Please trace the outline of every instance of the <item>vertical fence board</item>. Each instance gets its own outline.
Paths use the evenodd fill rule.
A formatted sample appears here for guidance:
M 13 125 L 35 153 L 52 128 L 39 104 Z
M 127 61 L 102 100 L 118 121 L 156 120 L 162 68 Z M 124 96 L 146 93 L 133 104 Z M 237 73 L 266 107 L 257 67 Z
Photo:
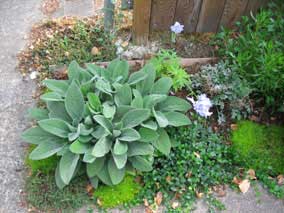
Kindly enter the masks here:
M 135 0 L 134 3 L 134 7 L 133 26 L 133 30 L 134 42 L 139 45 L 143 45 L 147 44 L 149 35 L 150 27 L 151 8 L 151 4 L 152 0 Z
M 176 1 L 178 0 L 153 0 L 152 2 L 151 21 L 151 30 L 169 30 L 170 26 L 173 24 L 174 20 L 175 13 L 176 9 Z
M 200 13 L 196 31 L 199 32 L 216 32 L 218 29 L 219 23 L 221 19 L 226 0 L 203 0 L 203 2 Z
M 202 2 L 202 0 L 177 0 L 177 5 L 175 14 L 175 18 L 174 20 L 179 22 L 183 24 L 185 27 L 185 32 L 195 32 L 198 21 L 198 19 Z
M 244 13 L 244 15 L 249 16 L 252 11 L 254 13 L 257 12 L 259 8 L 266 5 L 269 1 L 267 0 L 249 0 L 247 7 Z
M 235 22 L 240 20 L 242 15 L 244 14 L 247 7 L 248 3 L 249 0 L 227 0 L 225 6 L 222 17 L 220 22 L 220 26 L 219 27 L 223 26 L 226 27 L 231 28 L 234 26 Z

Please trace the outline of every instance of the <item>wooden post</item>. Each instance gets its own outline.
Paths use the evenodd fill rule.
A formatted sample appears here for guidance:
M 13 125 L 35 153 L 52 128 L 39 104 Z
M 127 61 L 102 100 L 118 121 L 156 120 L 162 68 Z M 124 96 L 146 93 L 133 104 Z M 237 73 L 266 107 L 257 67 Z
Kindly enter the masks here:
M 112 30 L 113 29 L 114 19 L 114 5 L 111 0 L 104 0 L 104 28 L 106 32 L 108 32 Z
M 133 34 L 134 42 L 138 45 L 147 45 L 149 36 L 150 28 L 151 8 L 152 0 L 134 0 L 134 5 L 133 24 Z

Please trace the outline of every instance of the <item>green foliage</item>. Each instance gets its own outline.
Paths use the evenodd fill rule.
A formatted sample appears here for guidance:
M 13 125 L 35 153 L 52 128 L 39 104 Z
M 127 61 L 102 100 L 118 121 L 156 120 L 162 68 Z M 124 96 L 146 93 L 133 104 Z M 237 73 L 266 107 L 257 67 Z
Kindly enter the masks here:
M 215 185 L 227 183 L 230 183 L 234 175 L 235 166 L 233 166 L 234 156 L 230 148 L 223 144 L 219 137 L 209 129 L 198 123 L 195 123 L 187 128 L 171 128 L 169 135 L 175 140 L 177 145 L 170 154 L 169 156 L 161 156 L 155 159 L 153 166 L 155 168 L 150 172 L 143 175 L 145 185 L 141 191 L 140 195 L 141 197 L 153 202 L 153 198 L 158 191 L 162 192 L 165 198 L 164 202 L 170 208 L 170 201 L 176 192 L 181 194 L 180 203 L 185 207 L 190 207 L 196 196 L 195 192 L 208 192 L 209 188 Z
M 74 212 L 74 209 L 78 209 L 85 205 L 92 202 L 91 201 L 85 189 L 87 182 L 87 178 L 78 177 L 72 181 L 70 185 L 62 190 L 58 190 L 58 188 L 55 183 L 53 175 L 48 174 L 46 175 L 33 175 L 26 180 L 26 184 L 25 188 L 26 196 L 25 196 L 28 203 L 34 207 L 44 212 Z
M 58 161 L 60 159 L 56 156 L 52 156 L 48 158 L 41 160 L 36 161 L 29 159 L 28 155 L 27 156 L 25 159 L 25 163 L 29 168 L 34 175 L 38 173 L 47 174 L 54 172 L 55 169 Z M 28 154 L 31 153 L 36 147 L 35 145 L 30 145 L 29 149 L 28 150 Z
M 276 196 L 278 198 L 283 198 L 284 196 L 284 187 L 283 185 L 279 185 L 275 179 L 271 178 L 271 176 L 266 173 L 267 172 L 262 171 L 255 173 L 257 174 L 257 178 L 262 182 L 262 184 L 268 188 L 269 192 Z
M 68 80 L 46 80 L 42 82 L 48 87 L 50 91 L 41 96 L 41 100 L 46 101 L 47 110 L 33 110 L 30 114 L 37 122 L 38 126 L 29 129 L 23 133 L 23 139 L 29 143 L 38 145 L 31 153 L 29 157 L 33 160 L 40 160 L 51 157 L 56 154 L 60 159 L 55 172 L 56 182 L 59 188 L 66 187 L 77 173 L 82 165 L 86 165 L 86 172 L 95 189 L 99 182 L 109 185 L 116 185 L 122 181 L 127 170 L 151 171 L 155 151 L 168 155 L 172 147 L 170 138 L 163 128 L 169 126 L 184 126 L 191 123 L 189 119 L 184 113 L 190 109 L 189 103 L 185 100 L 175 97 L 168 96 L 172 84 L 170 78 L 164 77 L 157 80 L 155 71 L 151 64 L 147 65 L 139 71 L 132 73 L 129 77 L 129 68 L 127 62 L 116 59 L 110 63 L 107 69 L 98 67 L 93 64 L 86 64 L 87 69 L 82 68 L 73 60 L 68 69 Z
M 251 112 L 249 100 L 249 95 L 251 91 L 248 86 L 246 81 L 240 79 L 239 75 L 231 70 L 223 61 L 213 66 L 211 65 L 202 66 L 200 72 L 199 72 L 192 76 L 192 86 L 195 91 L 199 94 L 205 93 L 209 95 L 214 106 L 217 107 L 218 119 L 219 124 L 220 124 L 226 121 L 226 116 L 228 112 L 231 119 L 235 119 L 239 120 L 242 118 L 246 118 L 249 114 Z
M 277 174 L 284 173 L 284 163 L 283 159 L 284 155 L 284 128 L 277 126 L 266 126 L 254 123 L 250 121 L 242 121 L 238 123 L 238 129 L 232 133 L 232 140 L 235 151 L 239 153 L 241 159 L 245 162 L 247 166 L 256 170 L 264 171 L 269 174 L 273 175 Z
M 125 178 L 120 184 L 113 186 L 101 186 L 96 189 L 94 193 L 94 198 L 98 199 L 100 200 L 102 205 L 101 207 L 104 208 L 111 208 L 123 205 L 128 203 L 134 200 L 135 197 L 141 188 L 141 186 L 137 183 L 135 181 L 133 177 L 129 175 L 125 177 Z
M 75 59 L 80 65 L 87 62 L 111 60 L 116 57 L 115 52 L 116 50 L 114 45 L 112 42 L 112 37 L 108 34 L 104 33 L 102 28 L 91 23 L 79 20 L 76 20 L 75 26 L 67 27 L 57 30 L 52 36 L 47 38 L 42 41 L 41 45 L 36 45 L 32 52 L 35 59 L 40 60 L 40 64 L 45 67 L 45 70 L 49 70 L 49 66 L 52 65 L 68 64 Z M 100 54 L 94 55 L 90 52 L 94 46 L 100 48 Z M 53 23 L 48 24 L 47 22 L 46 27 L 50 27 L 52 29 L 57 25 Z M 73 23 L 73 20 L 69 21 Z
M 181 88 L 190 87 L 191 82 L 189 74 L 180 66 L 180 60 L 176 54 L 176 53 L 170 50 L 161 50 L 157 55 L 157 56 L 151 59 L 150 63 L 152 63 L 157 71 L 157 75 L 160 77 L 162 76 L 166 76 L 172 78 L 173 84 L 173 89 L 176 91 L 183 89 Z
M 278 4 L 272 3 L 269 9 L 263 10 L 254 17 L 250 18 L 246 17 L 238 24 L 240 32 L 236 38 L 237 32 L 225 30 L 216 35 L 213 43 L 218 46 L 218 53 L 229 61 L 232 69 L 240 74 L 242 78 L 247 80 L 250 84 L 258 98 L 265 99 L 266 106 L 276 109 L 283 106 L 284 96 L 284 36 L 284 6 L 281 0 Z

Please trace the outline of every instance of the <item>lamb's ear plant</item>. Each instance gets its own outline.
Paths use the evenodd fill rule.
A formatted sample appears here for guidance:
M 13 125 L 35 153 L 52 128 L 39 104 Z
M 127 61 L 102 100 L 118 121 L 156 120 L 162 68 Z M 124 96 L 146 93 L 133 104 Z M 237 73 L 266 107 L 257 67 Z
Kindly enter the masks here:
M 99 182 L 109 185 L 117 184 L 122 181 L 127 171 L 151 171 L 154 155 L 158 153 L 168 155 L 172 147 L 170 138 L 164 128 L 168 126 L 182 126 L 190 124 L 190 120 L 184 113 L 190 109 L 189 103 L 185 100 L 172 96 L 167 96 L 173 84 L 171 78 L 166 77 L 156 80 L 156 72 L 151 64 L 147 65 L 140 70 L 129 75 L 129 66 L 127 62 L 116 59 L 109 64 L 108 68 L 102 68 L 92 64 L 86 64 L 86 68 L 80 67 L 76 62 L 72 62 L 68 69 L 68 80 L 45 80 L 44 83 L 50 91 L 40 97 L 46 104 L 46 109 L 32 109 L 29 115 L 37 121 L 37 125 L 29 129 L 23 133 L 23 139 L 29 143 L 38 145 L 29 156 L 31 160 L 40 160 L 55 155 L 60 156 L 55 175 L 56 182 L 59 188 L 66 186 L 78 172 L 80 167 L 86 168 L 86 172 L 92 184 L 97 187 Z

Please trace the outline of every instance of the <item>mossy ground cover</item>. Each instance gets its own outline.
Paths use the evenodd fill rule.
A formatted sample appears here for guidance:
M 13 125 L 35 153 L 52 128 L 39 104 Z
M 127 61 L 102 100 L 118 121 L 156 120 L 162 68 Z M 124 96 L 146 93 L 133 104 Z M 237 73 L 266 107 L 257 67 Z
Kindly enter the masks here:
M 232 133 L 232 140 L 235 151 L 239 153 L 241 158 L 247 166 L 252 168 L 256 170 L 263 170 L 270 171 L 276 174 L 284 173 L 284 127 L 276 126 L 273 125 L 269 126 L 262 125 L 248 121 L 242 121 L 238 123 L 238 129 Z
M 137 182 L 136 183 L 133 176 L 128 175 L 125 178 L 120 184 L 113 186 L 100 186 L 99 188 L 95 190 L 93 195 L 96 200 L 100 203 L 102 208 L 111 208 L 124 205 L 134 200 L 137 194 L 140 191 L 141 187 Z

